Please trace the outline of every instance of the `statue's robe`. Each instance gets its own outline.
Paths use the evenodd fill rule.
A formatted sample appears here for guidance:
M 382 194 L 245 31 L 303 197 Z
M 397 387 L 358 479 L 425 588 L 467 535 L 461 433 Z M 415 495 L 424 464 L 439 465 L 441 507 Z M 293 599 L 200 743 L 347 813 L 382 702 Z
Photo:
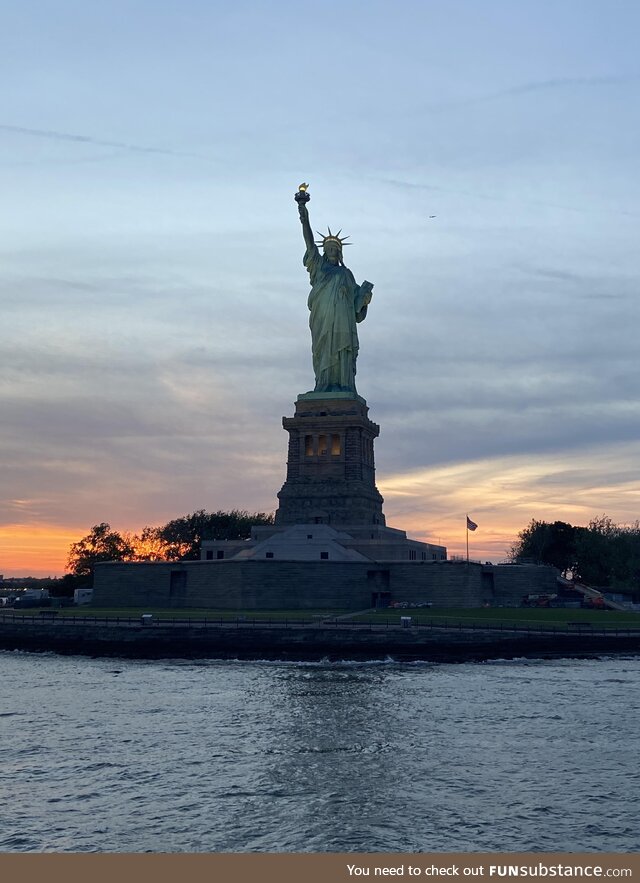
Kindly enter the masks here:
M 315 392 L 346 391 L 356 392 L 355 382 L 356 362 L 359 347 L 356 323 L 363 321 L 367 313 L 366 294 L 356 283 L 353 274 L 344 266 L 331 264 L 314 245 L 312 249 L 307 249 L 304 258 L 304 264 L 310 274 L 311 290 L 308 300 L 310 315 L 309 323 L 311 331 L 313 364 L 316 381 Z

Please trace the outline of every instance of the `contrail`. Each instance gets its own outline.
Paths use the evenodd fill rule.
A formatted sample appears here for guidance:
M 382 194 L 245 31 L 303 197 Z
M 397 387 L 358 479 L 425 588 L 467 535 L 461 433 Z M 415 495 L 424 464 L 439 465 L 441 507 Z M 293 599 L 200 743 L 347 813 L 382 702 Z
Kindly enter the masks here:
M 523 83 L 494 92 L 480 95 L 423 105 L 423 109 L 427 111 L 443 111 L 456 109 L 494 101 L 502 98 L 521 95 L 534 92 L 545 91 L 575 87 L 582 87 L 615 86 L 637 81 L 638 77 L 634 75 L 613 75 L 609 76 L 592 77 L 558 78 Z
M 162 148 L 132 144 L 123 142 L 104 140 L 90 136 L 79 134 L 61 132 L 53 130 L 44 130 L 0 124 L 0 131 L 2 131 L 55 140 L 115 148 L 132 152 L 173 156 L 192 157 L 197 156 L 194 154 Z
M 414 190 L 422 190 L 435 193 L 440 192 L 469 197 L 475 199 L 502 203 L 517 202 L 524 205 L 541 206 L 567 211 L 588 214 L 602 214 L 633 217 L 638 217 L 638 213 L 630 210 L 622 209 L 613 209 L 563 204 L 528 198 L 506 196 L 499 194 L 465 190 L 457 188 L 445 187 L 412 181 L 405 181 L 378 175 L 367 175 L 366 178 L 398 188 Z

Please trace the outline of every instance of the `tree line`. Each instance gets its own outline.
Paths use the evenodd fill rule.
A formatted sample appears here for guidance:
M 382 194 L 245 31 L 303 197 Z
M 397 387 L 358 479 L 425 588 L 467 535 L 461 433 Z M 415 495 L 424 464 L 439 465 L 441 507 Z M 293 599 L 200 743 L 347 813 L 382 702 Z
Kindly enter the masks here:
M 95 564 L 108 561 L 138 562 L 199 560 L 202 540 L 233 540 L 249 538 L 252 526 L 274 524 L 274 515 L 265 513 L 250 513 L 245 510 L 239 510 L 208 512 L 203 509 L 175 519 L 159 527 L 144 527 L 140 533 L 120 532 L 113 529 L 109 523 L 103 522 L 93 526 L 87 535 L 70 546 L 67 565 L 70 571 L 69 578 L 64 578 L 69 586 L 86 585 L 92 582 Z
M 565 576 L 595 587 L 632 590 L 637 595 L 640 591 L 640 521 L 629 525 L 618 525 L 606 514 L 591 520 L 587 526 L 574 526 L 563 521 L 547 522 L 534 519 L 518 534 L 518 538 L 509 551 L 509 559 L 514 562 L 525 560 L 554 566 Z
M 607 514 L 591 520 L 587 526 L 575 526 L 562 521 L 548 522 L 534 519 L 519 533 L 508 554 L 510 561 L 526 561 L 554 566 L 565 576 L 595 587 L 632 590 L 634 597 L 640 597 L 640 521 L 627 525 L 618 525 Z M 140 533 L 118 532 L 105 522 L 93 526 L 88 534 L 70 547 L 68 561 L 69 574 L 61 580 L 61 589 L 71 590 L 78 585 L 91 585 L 95 563 L 107 561 L 139 562 L 199 560 L 202 540 L 232 540 L 249 538 L 252 525 L 273 525 L 274 515 L 240 510 L 210 512 L 199 510 L 157 527 L 144 527 Z

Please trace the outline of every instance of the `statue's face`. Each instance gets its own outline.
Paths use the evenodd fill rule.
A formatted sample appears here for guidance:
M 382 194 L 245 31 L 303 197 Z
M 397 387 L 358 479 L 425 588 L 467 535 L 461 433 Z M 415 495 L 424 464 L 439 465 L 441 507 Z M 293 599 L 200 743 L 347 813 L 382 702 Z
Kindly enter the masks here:
M 341 251 L 338 245 L 333 242 L 328 242 L 324 247 L 324 255 L 331 264 L 336 265 L 339 263 L 341 256 Z

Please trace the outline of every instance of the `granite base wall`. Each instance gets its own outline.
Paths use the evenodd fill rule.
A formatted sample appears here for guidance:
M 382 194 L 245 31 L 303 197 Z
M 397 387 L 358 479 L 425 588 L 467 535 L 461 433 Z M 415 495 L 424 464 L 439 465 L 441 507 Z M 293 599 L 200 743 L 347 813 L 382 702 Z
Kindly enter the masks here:
M 511 607 L 520 605 L 523 596 L 530 594 L 553 594 L 557 592 L 557 581 L 558 571 L 552 567 L 529 565 L 483 565 L 482 570 L 485 583 L 485 593 L 489 601 L 497 606 Z
M 196 561 L 173 563 L 104 563 L 96 566 L 93 603 L 95 607 L 142 607 L 184 608 L 195 607 L 232 610 L 255 609 L 290 609 L 339 608 L 357 610 L 371 608 L 376 593 L 387 602 L 429 603 L 434 607 L 474 608 L 488 603 L 497 606 L 517 606 L 524 594 L 555 589 L 555 571 L 549 567 L 494 568 L 457 562 L 392 562 L 388 563 L 323 561 L 311 562 L 249 560 L 245 561 Z

